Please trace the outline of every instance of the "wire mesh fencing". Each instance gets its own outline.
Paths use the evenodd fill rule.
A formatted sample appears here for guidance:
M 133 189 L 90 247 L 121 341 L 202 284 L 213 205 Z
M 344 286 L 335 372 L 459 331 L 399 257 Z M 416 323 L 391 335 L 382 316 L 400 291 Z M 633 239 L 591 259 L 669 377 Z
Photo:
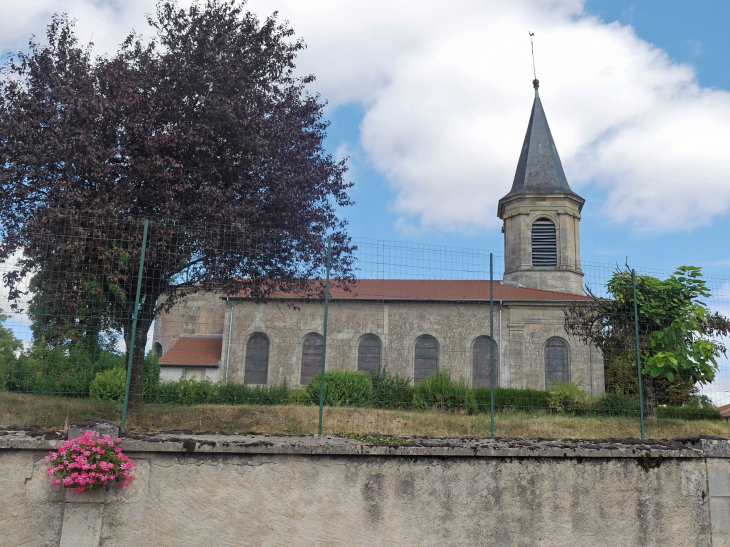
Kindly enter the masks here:
M 622 437 L 643 435 L 642 413 L 646 415 L 650 436 L 724 431 L 723 405 L 730 400 L 730 364 L 724 352 L 727 336 L 721 318 L 730 315 L 730 278 L 685 270 L 675 272 L 636 270 L 635 288 L 629 267 L 593 263 L 506 273 L 503 255 L 490 251 L 361 239 L 330 239 L 327 235 L 102 215 L 83 217 L 54 214 L 25 227 L 22 240 L 6 248 L 0 306 L 6 316 L 2 325 L 0 415 L 1 424 L 61 427 L 67 422 L 98 417 L 127 423 L 127 427 L 341 434 L 359 436 L 448 435 L 558 437 Z

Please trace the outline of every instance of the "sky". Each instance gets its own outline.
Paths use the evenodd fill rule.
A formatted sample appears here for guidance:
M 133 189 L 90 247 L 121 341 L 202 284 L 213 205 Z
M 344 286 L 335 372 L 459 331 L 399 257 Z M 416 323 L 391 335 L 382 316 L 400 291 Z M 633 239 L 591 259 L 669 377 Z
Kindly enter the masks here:
M 730 41 L 721 24 L 730 17 L 730 2 L 566 0 L 458 1 L 417 0 L 251 0 L 247 7 L 263 18 L 277 10 L 279 19 L 288 21 L 308 47 L 298 58 L 298 71 L 318 77 L 311 89 L 328 101 L 327 116 L 331 120 L 326 146 L 335 157 L 348 156 L 355 205 L 342 211 L 353 236 L 502 251 L 503 243 L 496 208 L 498 199 L 509 191 L 533 100 L 529 30 L 535 33 L 535 57 L 542 101 L 570 184 L 586 200 L 581 225 L 582 254 L 585 261 L 604 263 L 629 262 L 645 268 L 670 270 L 681 264 L 698 265 L 718 275 L 730 271 L 730 159 L 726 127 L 730 126 L 730 80 L 724 56 Z M 23 49 L 32 34 L 40 38 L 54 10 L 68 12 L 78 20 L 77 31 L 82 41 L 93 41 L 99 53 L 113 51 L 130 29 L 150 36 L 143 14 L 154 11 L 155 0 L 38 0 L 22 3 L 0 0 L 4 16 L 0 23 L 0 52 Z
M 337 158 L 348 156 L 355 205 L 343 210 L 351 236 L 500 251 L 504 248 L 496 202 L 510 189 L 533 102 L 533 70 L 528 31 L 534 32 L 535 62 L 542 102 L 571 188 L 586 199 L 581 224 L 582 260 L 602 264 L 629 263 L 645 270 L 671 270 L 680 265 L 695 265 L 718 276 L 716 308 L 730 314 L 730 223 L 730 74 L 728 66 L 730 1 L 642 0 L 450 0 L 250 0 L 248 8 L 263 18 L 276 11 L 308 45 L 297 60 L 299 73 L 317 76 L 310 89 L 328 101 L 326 115 L 331 122 L 325 146 Z M 112 52 L 131 29 L 150 36 L 143 14 L 153 12 L 156 0 L 0 0 L 0 52 L 23 50 L 32 34 L 40 40 L 54 10 L 75 16 L 80 40 L 94 42 L 97 53 Z

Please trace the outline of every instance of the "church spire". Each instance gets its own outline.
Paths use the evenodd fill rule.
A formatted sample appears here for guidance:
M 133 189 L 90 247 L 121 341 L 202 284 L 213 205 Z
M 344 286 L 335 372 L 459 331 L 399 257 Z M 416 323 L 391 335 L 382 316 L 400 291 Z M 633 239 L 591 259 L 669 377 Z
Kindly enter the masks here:
M 583 274 L 580 265 L 579 223 L 584 199 L 573 192 L 568 184 L 556 147 L 551 134 L 538 92 L 539 82 L 534 78 L 535 97 L 529 122 L 511 190 L 499 200 L 497 214 L 503 221 L 505 260 L 504 281 L 516 283 L 528 287 L 574 294 L 583 294 Z
M 527 130 L 517 167 L 511 191 L 505 197 L 521 194 L 552 194 L 557 193 L 573 195 L 582 201 L 569 187 L 556 146 L 552 137 L 538 91 L 539 82 L 536 78 L 533 82 L 535 90 L 535 97 Z

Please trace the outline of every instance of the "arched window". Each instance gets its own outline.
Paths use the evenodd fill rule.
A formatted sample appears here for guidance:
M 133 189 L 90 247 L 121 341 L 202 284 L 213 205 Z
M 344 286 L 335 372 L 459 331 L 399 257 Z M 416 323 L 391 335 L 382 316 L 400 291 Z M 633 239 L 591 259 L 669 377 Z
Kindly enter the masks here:
M 557 263 L 556 229 L 555 225 L 552 221 L 546 218 L 540 218 L 533 223 L 532 228 L 532 265 L 536 268 L 557 268 Z
M 414 369 L 414 385 L 418 386 L 420 382 L 438 370 L 439 350 L 439 346 L 437 341 L 433 336 L 427 335 L 423 335 L 416 340 L 415 348 Z
M 381 358 L 381 341 L 378 336 L 371 334 L 367 334 L 361 338 L 358 348 L 358 360 L 357 364 L 358 370 L 366 372 L 379 369 Z
M 472 383 L 473 387 L 491 387 L 491 362 L 490 339 L 488 336 L 479 336 L 474 340 L 473 347 L 473 376 Z M 493 346 L 495 387 L 499 385 L 499 356 L 496 342 L 492 341 L 491 346 Z
M 250 337 L 247 343 L 246 348 L 244 382 L 248 384 L 267 384 L 269 349 L 269 339 L 262 333 L 253 333 Z
M 161 358 L 163 351 L 162 346 L 159 342 L 155 342 L 153 345 L 153 350 L 159 358 L 160 356 Z
M 300 382 L 304 386 L 310 379 L 321 371 L 323 348 L 323 338 L 320 334 L 312 333 L 306 336 L 303 343 L 302 354 L 301 379 Z
M 545 369 L 546 389 L 549 389 L 551 383 L 556 381 L 565 382 L 569 382 L 569 347 L 566 341 L 558 337 L 553 337 L 548 340 L 545 346 Z

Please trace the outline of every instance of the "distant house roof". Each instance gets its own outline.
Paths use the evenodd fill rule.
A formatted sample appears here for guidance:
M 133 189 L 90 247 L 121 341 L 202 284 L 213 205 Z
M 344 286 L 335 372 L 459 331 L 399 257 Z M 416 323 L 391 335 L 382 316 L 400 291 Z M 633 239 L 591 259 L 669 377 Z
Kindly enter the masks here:
M 727 419 L 730 419 L 730 404 L 726 405 L 724 405 L 717 408 L 721 415 Z
M 349 291 L 336 284 L 332 284 L 330 290 L 330 300 L 337 300 L 442 301 L 490 301 L 490 281 L 478 280 L 423 280 L 401 279 L 359 279 L 349 285 Z M 517 286 L 494 281 L 494 300 L 534 302 L 556 301 L 591 301 L 589 296 Z M 303 298 L 295 292 L 282 292 L 272 296 L 276 298 Z M 247 290 L 236 294 L 237 298 L 247 298 Z M 323 283 L 320 279 L 316 283 Z
M 184 335 L 175 342 L 175 343 L 159 360 L 160 366 L 210 367 L 219 366 L 221 360 L 222 346 L 222 335 Z

